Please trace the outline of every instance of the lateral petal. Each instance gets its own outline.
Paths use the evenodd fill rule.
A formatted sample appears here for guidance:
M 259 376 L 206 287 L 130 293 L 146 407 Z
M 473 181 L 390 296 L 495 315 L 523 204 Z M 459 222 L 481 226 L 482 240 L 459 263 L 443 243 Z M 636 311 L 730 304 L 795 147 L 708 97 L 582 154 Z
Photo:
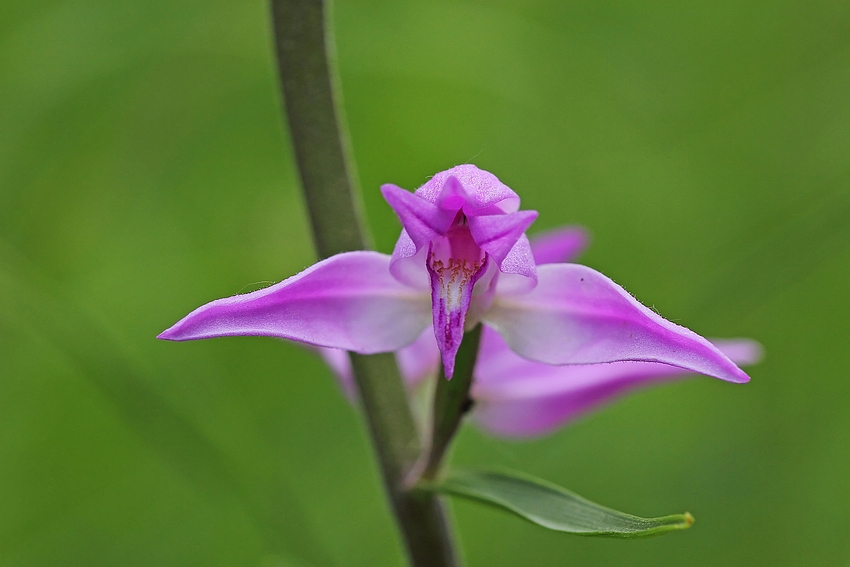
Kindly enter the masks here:
M 456 212 L 442 209 L 431 202 L 392 184 L 386 184 L 381 187 L 381 191 L 385 199 L 396 214 L 409 237 L 415 245 L 417 251 L 427 244 L 436 237 L 441 236 L 449 229 L 455 216 Z
M 527 241 L 523 240 L 524 249 L 519 253 L 511 253 L 523 237 L 526 230 L 534 221 L 538 215 L 537 211 L 525 210 L 507 214 L 469 217 L 469 228 L 475 242 L 493 258 L 502 272 L 519 274 L 528 277 L 535 277 L 535 264 Z
M 513 351 L 528 359 L 551 364 L 583 364 L 622 361 L 660 362 L 732 382 L 747 382 L 750 378 L 709 341 L 689 330 L 664 319 L 637 301 L 621 287 L 597 271 L 578 264 L 549 264 L 538 267 L 538 285 L 527 293 L 504 293 L 499 288 L 494 303 L 481 319 L 499 332 Z
M 428 294 L 398 282 L 389 272 L 390 256 L 368 251 L 356 251 L 339 254 L 318 263 L 298 274 L 273 286 L 250 293 L 217 300 L 198 308 L 158 336 L 162 339 L 180 341 L 226 336 L 249 335 L 273 336 L 320 346 L 336 348 L 367 354 L 396 350 L 414 341 L 432 319 Z
M 390 272 L 398 281 L 413 287 L 425 290 L 430 288 L 430 279 L 425 264 L 428 251 L 427 246 L 417 250 L 415 245 L 403 228 L 393 251 L 389 268 Z

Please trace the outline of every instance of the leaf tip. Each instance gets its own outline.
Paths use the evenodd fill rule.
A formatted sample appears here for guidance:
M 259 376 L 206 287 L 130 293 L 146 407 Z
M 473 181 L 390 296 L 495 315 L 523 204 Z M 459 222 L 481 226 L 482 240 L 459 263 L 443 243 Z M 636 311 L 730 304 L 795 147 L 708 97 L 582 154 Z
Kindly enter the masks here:
M 684 516 L 685 528 L 689 528 L 692 526 L 695 521 L 695 519 L 689 512 L 685 512 L 683 516 Z

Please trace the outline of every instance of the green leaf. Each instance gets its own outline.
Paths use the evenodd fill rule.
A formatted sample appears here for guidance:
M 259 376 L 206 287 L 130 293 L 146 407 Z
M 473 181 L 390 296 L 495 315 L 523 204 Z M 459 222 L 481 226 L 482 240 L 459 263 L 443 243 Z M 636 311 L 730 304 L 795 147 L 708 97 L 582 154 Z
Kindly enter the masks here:
M 695 519 L 688 513 L 647 519 L 613 510 L 587 500 L 565 489 L 523 473 L 503 471 L 484 471 L 462 470 L 453 472 L 441 481 L 421 484 L 421 488 L 475 500 L 508 510 L 531 522 L 552 530 L 581 535 L 629 538 L 659 535 L 675 530 L 688 529 Z

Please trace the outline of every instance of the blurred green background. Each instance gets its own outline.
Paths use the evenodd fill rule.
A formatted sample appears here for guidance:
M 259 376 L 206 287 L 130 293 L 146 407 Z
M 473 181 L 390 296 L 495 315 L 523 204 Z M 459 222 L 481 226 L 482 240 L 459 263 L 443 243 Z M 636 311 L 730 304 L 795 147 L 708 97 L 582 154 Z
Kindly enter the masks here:
M 494 464 L 525 470 L 616 508 L 648 517 L 689 510 L 698 520 L 688 532 L 642 541 L 584 539 L 547 532 L 498 511 L 463 502 L 453 503 L 455 519 L 468 565 L 848 565 L 847 507 L 850 502 L 850 292 L 850 3 L 840 0 L 810 2 L 737 0 L 696 3 L 649 1 L 336 1 L 338 59 L 359 175 L 377 248 L 389 252 L 400 228 L 377 190 L 386 181 L 413 189 L 435 172 L 469 161 L 495 173 L 541 213 L 535 231 L 573 222 L 589 226 L 594 242 L 582 261 L 606 273 L 665 316 L 710 337 L 756 337 L 768 353 L 745 387 L 703 378 L 643 391 L 538 442 L 504 442 L 464 429 L 453 457 L 457 463 Z M 318 359 L 299 347 L 270 339 L 239 338 L 176 344 L 154 341 L 155 335 L 201 303 L 282 280 L 315 261 L 276 91 L 266 5 L 258 0 L 6 0 L 0 4 L 0 566 L 399 566 L 402 559 L 361 422 Z

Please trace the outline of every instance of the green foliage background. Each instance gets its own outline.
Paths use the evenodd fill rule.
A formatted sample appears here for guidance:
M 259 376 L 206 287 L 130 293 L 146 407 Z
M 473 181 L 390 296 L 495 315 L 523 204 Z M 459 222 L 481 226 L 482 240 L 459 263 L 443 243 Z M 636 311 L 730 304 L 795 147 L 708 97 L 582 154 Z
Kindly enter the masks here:
M 595 238 L 583 261 L 609 275 L 664 315 L 707 336 L 758 338 L 768 353 L 745 387 L 698 378 L 636 394 L 547 438 L 525 444 L 499 441 L 467 428 L 455 450 L 455 462 L 500 465 L 528 471 L 609 506 L 649 517 L 688 510 L 698 519 L 690 531 L 638 542 L 575 538 L 545 531 L 488 508 L 458 501 L 452 508 L 469 565 L 840 565 L 850 561 L 847 508 L 850 503 L 850 348 L 850 4 L 841 0 L 795 1 L 720 0 L 716 2 L 504 0 L 426 1 L 337 0 L 336 20 L 339 63 L 359 175 L 378 249 L 389 252 L 399 230 L 377 189 L 385 181 L 413 189 L 437 171 L 469 160 L 495 173 L 541 213 L 536 229 L 581 222 Z M 6 0 L 0 4 L 0 566 L 352 566 L 399 565 L 402 559 L 359 417 L 338 391 L 328 370 L 308 351 L 276 340 L 243 338 L 175 344 L 154 341 L 155 335 L 201 303 L 282 280 L 315 261 L 280 113 L 265 3 L 258 0 Z

